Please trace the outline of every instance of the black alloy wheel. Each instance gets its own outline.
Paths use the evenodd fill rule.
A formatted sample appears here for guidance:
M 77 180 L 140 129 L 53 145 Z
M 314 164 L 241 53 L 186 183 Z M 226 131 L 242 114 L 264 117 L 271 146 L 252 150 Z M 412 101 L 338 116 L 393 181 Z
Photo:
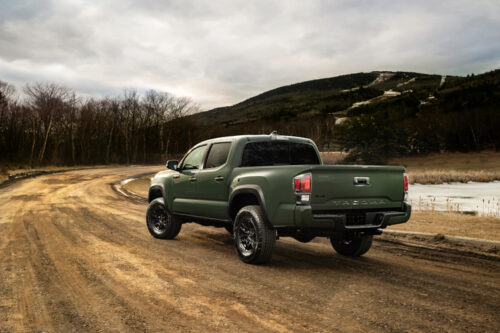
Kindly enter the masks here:
M 236 250 L 241 260 L 250 264 L 260 264 L 267 263 L 271 258 L 276 239 L 276 231 L 266 222 L 260 206 L 255 205 L 242 207 L 236 216 L 233 228 L 234 232 L 233 234 Z
M 255 253 L 258 245 L 258 242 L 255 225 L 251 215 L 250 214 L 246 214 L 241 222 L 237 231 L 236 239 L 239 252 L 242 256 L 246 257 L 250 256 Z
M 167 211 L 164 202 L 163 198 L 157 198 L 152 201 L 149 206 L 146 215 L 146 221 L 148 229 L 151 235 L 156 238 L 167 239 L 171 239 L 177 236 L 182 226 L 182 222 L 179 218 L 172 215 Z

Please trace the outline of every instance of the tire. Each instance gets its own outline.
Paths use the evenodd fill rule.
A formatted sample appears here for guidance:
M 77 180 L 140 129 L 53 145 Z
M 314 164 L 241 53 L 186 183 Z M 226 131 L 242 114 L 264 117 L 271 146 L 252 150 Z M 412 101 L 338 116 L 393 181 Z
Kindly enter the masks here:
M 246 206 L 240 209 L 235 219 L 233 236 L 237 253 L 242 261 L 249 264 L 263 264 L 270 261 L 276 240 L 276 235 L 275 230 L 266 223 L 260 206 L 251 205 L 253 206 Z
M 370 248 L 372 244 L 373 235 L 356 236 L 350 233 L 344 232 L 337 232 L 329 239 L 332 245 L 336 252 L 342 255 L 352 257 L 358 257 L 366 253 Z
M 150 203 L 146 213 L 146 223 L 149 231 L 153 237 L 163 239 L 172 239 L 177 236 L 180 231 L 182 224 L 181 219 L 168 213 L 165 207 L 164 200 L 163 198 L 157 198 Z

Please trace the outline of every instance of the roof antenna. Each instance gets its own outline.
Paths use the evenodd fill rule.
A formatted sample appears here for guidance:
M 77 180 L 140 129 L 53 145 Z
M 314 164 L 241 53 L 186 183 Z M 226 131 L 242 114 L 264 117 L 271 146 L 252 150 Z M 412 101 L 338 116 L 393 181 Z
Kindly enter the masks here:
M 277 133 L 278 135 L 277 130 L 273 130 L 270 134 L 271 135 L 277 135 Z

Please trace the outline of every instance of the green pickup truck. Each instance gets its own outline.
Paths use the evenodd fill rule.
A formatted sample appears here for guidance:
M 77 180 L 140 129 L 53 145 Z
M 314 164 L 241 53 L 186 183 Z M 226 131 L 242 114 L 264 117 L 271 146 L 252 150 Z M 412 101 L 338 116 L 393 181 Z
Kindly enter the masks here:
M 270 135 L 246 135 L 213 139 L 202 142 L 190 149 L 180 162 L 171 160 L 167 161 L 167 170 L 159 172 L 152 180 L 148 197 L 149 205 L 146 215 L 147 227 L 153 237 L 171 239 L 177 236 L 183 223 L 192 222 L 226 228 L 233 235 L 237 253 L 245 263 L 259 264 L 269 262 L 276 241 L 279 237 L 290 236 L 301 242 L 308 242 L 317 237 L 328 237 L 333 247 L 339 254 L 354 257 L 362 255 L 371 247 L 373 235 L 381 234 L 384 227 L 409 221 L 412 207 L 406 202 L 408 179 L 403 167 L 373 166 L 323 165 L 318 150 L 313 141 L 305 138 L 278 135 L 274 132 Z

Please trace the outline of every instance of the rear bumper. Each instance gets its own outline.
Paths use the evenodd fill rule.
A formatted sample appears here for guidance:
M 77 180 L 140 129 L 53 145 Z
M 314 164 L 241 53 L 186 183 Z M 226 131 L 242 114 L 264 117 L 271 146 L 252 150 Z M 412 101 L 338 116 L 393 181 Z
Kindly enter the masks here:
M 349 213 L 314 214 L 310 206 L 297 206 L 295 210 L 295 224 L 297 228 L 318 229 L 343 230 L 351 230 L 355 231 L 380 229 L 388 226 L 407 222 L 411 215 L 411 205 L 405 202 L 401 211 L 382 211 L 376 212 L 365 211 L 356 214 L 360 215 L 364 215 L 363 223 L 348 223 L 348 217 Z

